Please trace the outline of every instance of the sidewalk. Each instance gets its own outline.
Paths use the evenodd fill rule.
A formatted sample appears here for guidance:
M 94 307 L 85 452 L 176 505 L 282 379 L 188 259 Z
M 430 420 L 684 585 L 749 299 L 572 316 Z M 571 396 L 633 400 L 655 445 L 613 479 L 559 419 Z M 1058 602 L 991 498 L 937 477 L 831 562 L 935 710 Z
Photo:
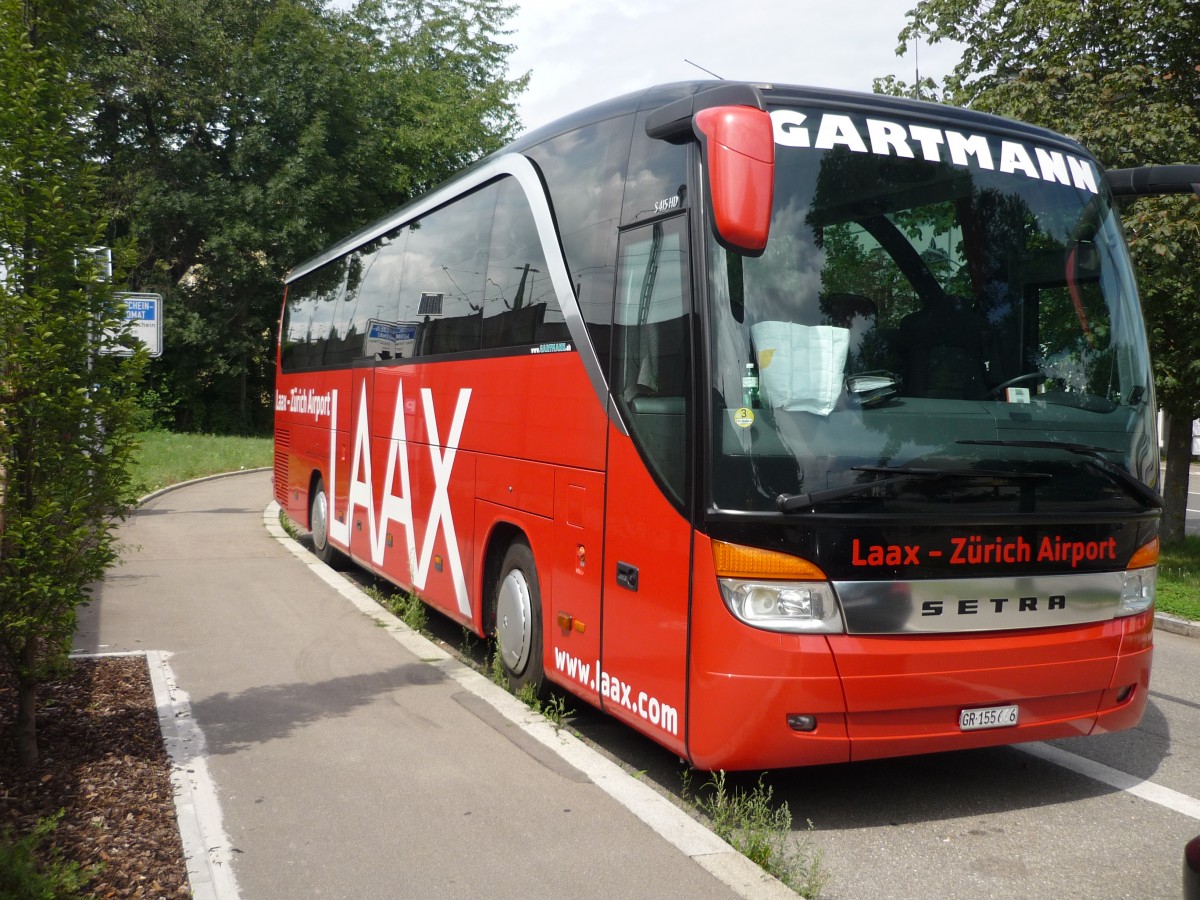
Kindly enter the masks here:
M 271 501 L 270 472 L 257 472 L 192 484 L 160 495 L 140 508 L 122 530 L 124 564 L 112 571 L 90 606 L 80 610 L 77 652 L 147 651 L 152 662 L 166 660 L 158 677 L 175 694 L 177 735 L 167 735 L 178 768 L 196 788 L 196 796 L 176 798 L 196 898 L 264 900 L 303 898 L 777 897 L 792 895 L 670 803 L 470 669 L 402 626 L 336 575 L 267 532 L 263 511 Z

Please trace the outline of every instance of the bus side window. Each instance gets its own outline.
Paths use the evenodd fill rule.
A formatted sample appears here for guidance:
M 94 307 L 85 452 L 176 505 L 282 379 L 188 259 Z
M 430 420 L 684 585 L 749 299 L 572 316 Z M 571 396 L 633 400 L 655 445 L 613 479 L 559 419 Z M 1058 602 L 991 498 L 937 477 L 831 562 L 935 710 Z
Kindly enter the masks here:
M 412 355 L 421 356 L 477 351 L 482 347 L 481 323 L 488 249 L 496 200 L 496 188 L 494 183 L 458 199 L 409 224 L 410 235 L 406 251 L 397 324 L 412 331 Z
M 535 223 L 524 194 L 515 180 L 509 178 L 500 181 L 484 290 L 482 316 L 483 348 L 490 349 L 569 340 L 566 325 L 550 276 Z
M 634 127 L 622 209 L 621 224 L 628 227 L 658 216 L 665 211 L 682 209 L 689 202 L 685 186 L 690 179 L 688 165 L 691 142 L 675 144 L 659 139 L 652 139 L 646 133 L 645 122 L 653 110 L 647 110 L 639 113 Z
M 291 371 L 318 368 L 326 363 L 325 355 L 338 305 L 345 288 L 345 262 L 340 260 L 322 267 L 289 286 L 283 326 L 281 364 L 284 371 Z
M 581 312 L 603 371 L 608 375 L 614 280 L 613 243 L 620 217 L 634 116 L 623 115 L 561 134 L 529 149 L 527 154 L 543 175 L 559 227 L 564 253 Z
M 680 503 L 686 496 L 687 391 L 690 369 L 688 314 L 690 310 L 686 244 L 686 218 L 679 217 L 624 232 L 620 237 L 613 336 L 613 390 L 634 435 L 656 473 Z

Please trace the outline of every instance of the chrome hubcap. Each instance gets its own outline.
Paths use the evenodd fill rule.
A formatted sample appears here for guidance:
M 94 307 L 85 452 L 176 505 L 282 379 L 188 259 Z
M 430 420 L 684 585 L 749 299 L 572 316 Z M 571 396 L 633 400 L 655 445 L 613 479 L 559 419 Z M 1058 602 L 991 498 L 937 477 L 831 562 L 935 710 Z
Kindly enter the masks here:
M 519 675 L 524 671 L 529 658 L 532 630 L 531 599 L 528 583 L 520 569 L 511 570 L 501 584 L 497 600 L 497 643 L 504 664 L 513 673 Z
M 311 514 L 311 530 L 315 547 L 320 551 L 324 548 L 328 539 L 327 528 L 327 498 L 325 493 L 322 489 L 314 499 Z

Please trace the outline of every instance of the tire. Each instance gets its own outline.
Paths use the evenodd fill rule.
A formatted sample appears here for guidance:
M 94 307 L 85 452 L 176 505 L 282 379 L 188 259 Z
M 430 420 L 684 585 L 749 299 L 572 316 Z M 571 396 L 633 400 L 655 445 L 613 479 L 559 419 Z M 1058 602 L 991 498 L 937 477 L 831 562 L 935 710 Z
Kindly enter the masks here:
M 511 690 L 516 693 L 530 685 L 537 700 L 545 699 L 547 688 L 543 665 L 542 610 L 538 577 L 532 551 L 524 538 L 518 538 L 509 547 L 505 555 L 494 590 L 495 634 L 497 655 Z
M 330 509 L 328 497 L 322 478 L 318 477 L 313 491 L 310 497 L 309 522 L 313 543 L 313 550 L 320 562 L 333 566 L 341 554 L 329 543 L 329 523 Z

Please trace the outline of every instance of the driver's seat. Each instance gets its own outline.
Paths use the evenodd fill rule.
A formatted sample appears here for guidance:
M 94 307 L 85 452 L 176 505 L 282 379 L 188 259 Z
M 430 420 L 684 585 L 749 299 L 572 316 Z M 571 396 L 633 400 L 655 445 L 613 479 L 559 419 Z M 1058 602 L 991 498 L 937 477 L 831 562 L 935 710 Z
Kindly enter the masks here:
M 899 344 L 905 362 L 904 393 L 909 396 L 949 399 L 983 400 L 987 395 L 987 373 L 983 348 L 986 320 L 961 298 L 946 296 L 905 317 L 900 323 Z

